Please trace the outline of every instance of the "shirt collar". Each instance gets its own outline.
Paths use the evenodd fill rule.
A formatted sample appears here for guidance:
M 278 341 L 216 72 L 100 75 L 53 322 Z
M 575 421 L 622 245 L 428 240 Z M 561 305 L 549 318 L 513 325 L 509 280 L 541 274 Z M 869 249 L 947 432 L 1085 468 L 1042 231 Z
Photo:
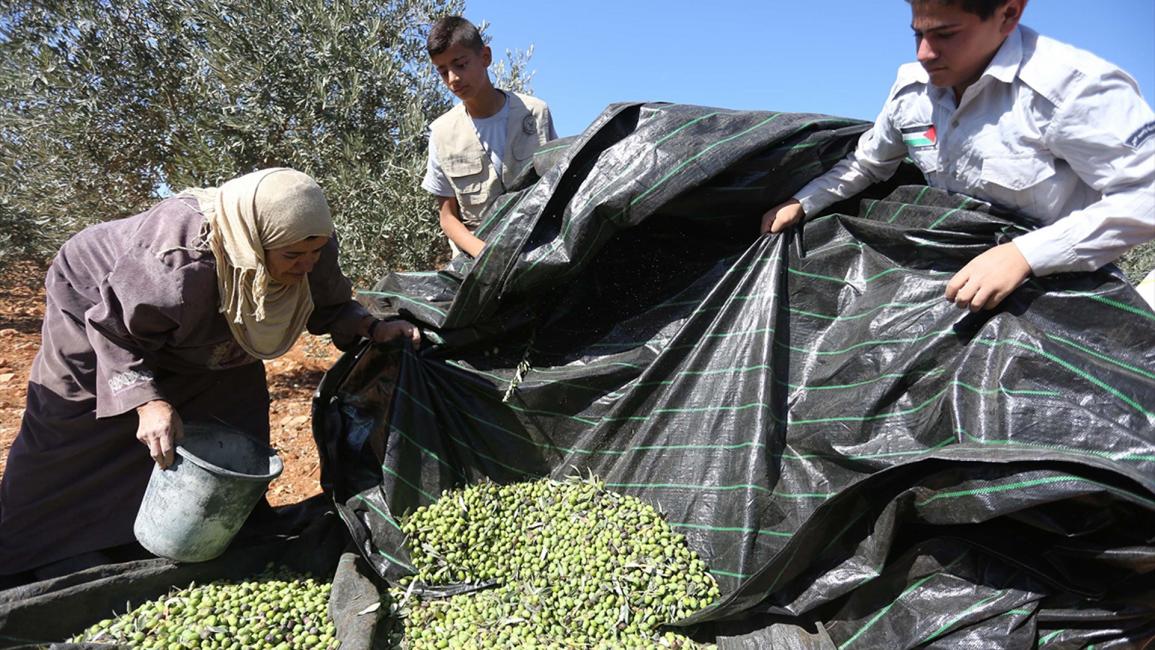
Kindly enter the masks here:
M 1023 59 L 1023 46 L 1021 28 L 1017 26 L 1007 37 L 980 77 L 975 83 L 979 84 L 983 83 L 983 79 L 988 77 L 1001 82 L 1009 84 L 1013 83 L 1020 69 Z M 916 73 L 918 81 L 928 86 L 930 94 L 933 100 L 952 108 L 956 107 L 953 89 L 931 86 L 929 82 L 929 74 L 920 66 Z
M 983 73 L 984 77 L 988 76 L 1005 83 L 1013 83 L 1019 71 L 1023 58 L 1023 49 L 1021 28 L 1017 26 L 1007 37 Z

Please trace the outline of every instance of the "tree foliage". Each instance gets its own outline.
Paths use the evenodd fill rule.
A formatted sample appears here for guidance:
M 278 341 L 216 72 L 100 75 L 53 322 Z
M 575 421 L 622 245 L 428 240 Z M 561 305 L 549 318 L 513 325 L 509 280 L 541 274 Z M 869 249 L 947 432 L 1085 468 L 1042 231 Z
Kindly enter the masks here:
M 336 217 L 346 270 L 364 282 L 391 268 L 422 268 L 434 263 L 445 248 L 429 198 L 419 187 L 424 171 L 428 122 L 453 104 L 432 70 L 423 46 L 428 26 L 438 16 L 463 10 L 461 0 L 15 0 L 0 12 L 0 256 L 45 255 L 86 224 L 139 212 L 167 191 L 213 185 L 264 166 L 291 166 L 313 175 L 323 187 Z M 522 90 L 528 81 L 523 55 L 504 75 Z

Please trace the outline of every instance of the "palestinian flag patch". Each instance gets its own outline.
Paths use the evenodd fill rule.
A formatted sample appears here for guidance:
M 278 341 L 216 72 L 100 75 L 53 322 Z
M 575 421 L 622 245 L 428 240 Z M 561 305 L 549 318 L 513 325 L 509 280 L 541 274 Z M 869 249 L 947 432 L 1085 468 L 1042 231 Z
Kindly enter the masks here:
M 915 149 L 931 148 L 937 146 L 937 135 L 934 125 L 921 125 L 901 129 L 902 138 L 904 143 L 908 148 Z

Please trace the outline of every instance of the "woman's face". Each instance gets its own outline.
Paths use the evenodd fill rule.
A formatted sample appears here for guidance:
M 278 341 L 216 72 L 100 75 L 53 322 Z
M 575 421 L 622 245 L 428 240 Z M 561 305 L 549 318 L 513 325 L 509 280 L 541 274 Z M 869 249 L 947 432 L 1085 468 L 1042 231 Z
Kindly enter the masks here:
M 267 271 L 274 281 L 284 284 L 293 284 L 303 281 L 312 270 L 319 259 L 322 248 L 328 243 L 329 237 L 315 236 L 287 246 L 271 249 L 265 249 L 265 263 Z

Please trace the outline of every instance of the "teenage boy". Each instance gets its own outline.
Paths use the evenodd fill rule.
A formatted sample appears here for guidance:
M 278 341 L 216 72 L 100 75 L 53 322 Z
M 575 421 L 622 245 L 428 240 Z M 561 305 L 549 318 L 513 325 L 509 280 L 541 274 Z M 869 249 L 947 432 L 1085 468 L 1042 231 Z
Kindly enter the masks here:
M 492 53 L 473 24 L 459 16 L 449 16 L 436 21 L 427 37 L 427 51 L 442 81 L 462 102 L 432 122 L 427 167 L 422 187 L 438 198 L 440 223 L 456 254 L 463 251 L 473 257 L 479 255 L 485 243 L 472 233 L 481 223 L 481 215 L 515 178 L 541 144 L 557 138 L 547 104 L 536 98 L 494 88 L 488 74 Z
M 973 311 L 994 308 L 1029 276 L 1099 269 L 1139 243 L 1155 238 L 1155 115 L 1129 74 L 1091 54 L 1040 35 L 1019 23 L 1027 0 L 910 0 L 918 63 L 902 65 L 888 99 L 872 128 L 861 137 L 855 152 L 783 203 L 763 214 L 762 232 L 778 233 L 790 225 L 891 176 L 907 155 L 921 170 L 931 186 L 970 195 L 1033 220 L 1038 229 L 976 256 L 948 281 L 946 299 Z

